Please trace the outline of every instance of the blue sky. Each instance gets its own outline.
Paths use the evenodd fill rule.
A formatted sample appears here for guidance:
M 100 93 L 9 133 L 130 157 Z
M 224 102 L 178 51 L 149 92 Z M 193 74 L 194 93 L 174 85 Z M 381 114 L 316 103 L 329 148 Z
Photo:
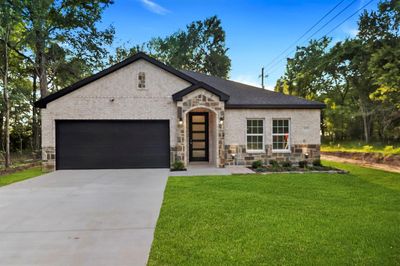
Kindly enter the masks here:
M 107 25 L 112 24 L 116 29 L 114 47 L 124 44 L 128 47 L 136 44 L 140 44 L 158 36 L 164 37 L 180 29 L 184 29 L 187 24 L 195 20 L 200 20 L 216 14 L 222 21 L 222 25 L 226 32 L 226 44 L 229 49 L 228 53 L 232 61 L 230 79 L 254 85 L 260 85 L 259 73 L 264 65 L 269 75 L 266 81 L 266 88 L 272 89 L 277 79 L 283 74 L 285 66 L 285 59 L 279 60 L 271 66 L 271 61 L 275 58 L 340 1 L 341 0 L 267 0 L 263 1 L 227 0 L 117 0 L 105 11 L 102 24 Z M 335 42 L 356 35 L 358 14 L 330 34 Z M 368 2 L 367 0 L 357 0 L 349 8 L 318 33 L 314 38 L 318 38 L 322 36 L 344 20 L 358 9 Z M 353 1 L 346 0 L 339 5 L 337 9 L 304 38 L 297 45 L 304 44 L 308 36 Z M 375 9 L 378 2 L 377 0 L 367 6 L 368 9 Z M 285 55 L 295 48 L 291 48 Z

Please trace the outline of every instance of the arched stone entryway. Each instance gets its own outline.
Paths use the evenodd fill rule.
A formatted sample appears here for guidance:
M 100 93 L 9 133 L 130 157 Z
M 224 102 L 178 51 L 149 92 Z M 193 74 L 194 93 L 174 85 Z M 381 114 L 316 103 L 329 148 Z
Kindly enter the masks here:
M 190 127 L 190 114 L 199 113 L 204 113 L 208 114 L 208 129 L 209 133 L 208 150 L 208 161 L 209 163 L 218 167 L 224 167 L 225 163 L 224 138 L 224 102 L 220 101 L 219 97 L 203 89 L 198 89 L 186 95 L 182 99 L 182 101 L 177 101 L 178 111 L 178 118 L 177 143 L 176 160 L 183 161 L 187 166 L 190 162 Z

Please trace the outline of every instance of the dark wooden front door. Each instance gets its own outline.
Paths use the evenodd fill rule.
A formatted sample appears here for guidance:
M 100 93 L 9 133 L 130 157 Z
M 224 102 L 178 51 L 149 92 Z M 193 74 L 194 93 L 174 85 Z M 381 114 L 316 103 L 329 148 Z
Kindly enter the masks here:
M 209 161 L 209 143 L 208 120 L 208 113 L 197 113 L 189 113 L 189 161 Z

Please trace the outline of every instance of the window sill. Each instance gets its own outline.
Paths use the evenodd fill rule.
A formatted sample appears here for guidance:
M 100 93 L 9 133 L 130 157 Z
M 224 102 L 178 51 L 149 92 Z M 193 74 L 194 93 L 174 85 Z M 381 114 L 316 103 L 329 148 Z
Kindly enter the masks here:
M 291 153 L 291 151 L 289 150 L 272 150 L 272 153 Z

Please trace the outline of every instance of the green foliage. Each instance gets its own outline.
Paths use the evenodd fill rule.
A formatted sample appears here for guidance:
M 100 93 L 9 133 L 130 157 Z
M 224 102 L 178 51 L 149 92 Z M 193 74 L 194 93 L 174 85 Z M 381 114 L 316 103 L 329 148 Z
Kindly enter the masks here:
M 321 151 L 332 152 L 342 151 L 343 152 L 367 152 L 380 153 L 386 155 L 396 154 L 400 154 L 400 144 L 395 145 L 397 146 L 391 145 L 385 145 L 381 143 L 373 143 L 368 145 L 364 145 L 366 144 L 362 142 L 346 142 L 336 143 L 332 142 L 330 143 L 321 145 Z
M 283 163 L 282 161 L 282 165 L 281 163 L 282 167 L 286 167 L 287 168 L 292 167 L 292 162 L 290 161 L 284 161 Z
M 172 166 L 172 170 L 184 170 L 185 168 L 185 166 L 183 162 L 179 160 L 177 160 L 173 162 Z
M 323 113 L 323 122 L 322 127 L 324 137 L 331 140 L 364 139 L 367 143 L 374 139 L 382 141 L 400 141 L 400 14 L 400 7 L 397 1 L 386 0 L 379 3 L 377 11 L 365 11 L 359 18 L 359 32 L 357 36 L 334 44 L 330 44 L 331 40 L 325 37 L 318 40 L 311 40 L 309 44 L 298 48 L 294 56 L 288 59 L 285 73 L 277 82 L 275 90 L 288 94 L 297 95 L 310 99 L 326 102 L 327 108 Z
M 275 160 L 269 160 L 269 164 L 273 167 L 279 167 L 279 162 Z
M 252 168 L 254 169 L 261 168 L 263 166 L 263 162 L 261 160 L 257 160 L 257 161 L 252 162 Z
M 312 166 L 322 166 L 321 160 L 320 159 L 317 159 L 313 160 L 312 164 L 314 165 Z
M 164 38 L 159 37 L 151 39 L 149 42 L 128 48 L 124 45 L 117 48 L 114 55 L 109 57 L 109 62 L 114 63 L 118 62 L 140 51 L 145 52 L 161 61 L 178 69 L 189 70 L 224 78 L 227 78 L 231 67 L 231 61 L 227 54 L 228 49 L 225 43 L 225 32 L 222 26 L 221 20 L 216 16 L 212 16 L 202 21 L 195 21 L 186 26 L 186 30 L 180 30 Z
M 300 161 L 299 160 L 298 164 L 300 168 L 307 168 L 308 164 L 308 161 L 304 160 Z

